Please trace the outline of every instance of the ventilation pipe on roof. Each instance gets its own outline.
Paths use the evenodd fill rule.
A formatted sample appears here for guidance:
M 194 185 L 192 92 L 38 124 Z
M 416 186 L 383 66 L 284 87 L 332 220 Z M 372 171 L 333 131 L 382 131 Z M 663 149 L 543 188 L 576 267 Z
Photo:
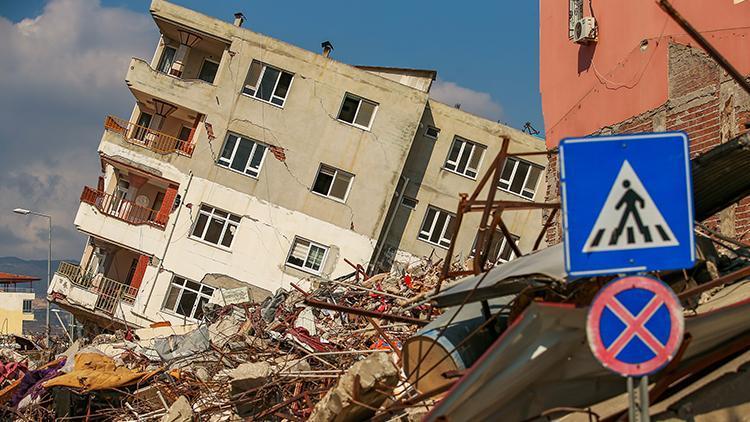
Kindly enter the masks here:
M 234 25 L 238 27 L 241 27 L 245 20 L 243 13 L 239 12 L 238 12 L 234 14 L 235 19 L 234 20 Z
M 321 45 L 322 49 L 323 47 L 323 51 L 322 53 L 324 57 L 329 57 L 334 48 L 330 41 L 324 41 Z

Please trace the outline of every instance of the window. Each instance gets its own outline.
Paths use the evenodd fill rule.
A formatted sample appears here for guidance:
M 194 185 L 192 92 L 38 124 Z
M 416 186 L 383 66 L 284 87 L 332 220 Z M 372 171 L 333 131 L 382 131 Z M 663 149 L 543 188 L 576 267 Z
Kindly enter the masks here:
M 234 215 L 214 208 L 206 205 L 201 205 L 198 217 L 192 232 L 192 237 L 201 239 L 207 242 L 229 248 L 231 245 L 237 229 L 241 220 L 240 216 Z
M 482 159 L 484 151 L 486 147 L 458 137 L 455 137 L 450 151 L 445 164 L 444 168 L 455 173 L 466 176 L 470 178 L 476 178 Z
M 508 157 L 500 177 L 498 188 L 524 197 L 528 199 L 533 199 L 537 185 L 544 167 L 542 167 L 526 161 Z
M 430 206 L 427 210 L 422 226 L 419 233 L 418 238 L 427 242 L 446 248 L 450 246 L 452 239 L 454 228 L 454 215 L 444 210 Z
M 437 139 L 438 136 L 440 132 L 440 129 L 433 126 L 427 126 L 426 130 L 425 131 L 424 136 L 431 139 Z
M 182 126 L 180 130 L 179 134 L 177 138 L 183 141 L 188 141 L 190 137 L 191 131 L 192 133 L 192 128 L 187 126 Z
M 507 262 L 515 258 L 515 254 L 512 248 L 503 234 L 501 230 L 496 230 L 494 235 L 490 240 L 490 247 L 488 251 L 488 255 L 487 262 L 490 263 L 497 264 Z M 476 252 L 477 237 L 475 238 L 471 253 L 473 257 Z M 517 244 L 519 240 L 519 237 L 511 234 L 511 238 L 515 241 L 513 242 Z
M 199 73 L 198 78 L 199 79 L 209 83 L 213 83 L 218 69 L 219 63 L 215 62 L 208 59 L 204 59 L 204 61 Z
M 203 305 L 207 303 L 211 297 L 214 291 L 212 287 L 174 275 L 162 309 L 190 318 L 201 319 L 203 315 Z
M 354 175 L 342 171 L 324 164 L 321 164 L 320 168 L 312 187 L 312 191 L 321 195 L 335 199 L 344 202 L 348 194 Z
M 175 48 L 169 46 L 165 46 L 162 53 L 157 69 L 161 72 L 166 73 L 170 73 L 171 68 L 173 63 L 176 50 Z
M 344 98 L 338 117 L 339 120 L 364 129 L 369 129 L 376 111 L 378 104 L 365 99 L 360 98 L 347 93 Z
M 255 141 L 235 135 L 229 134 L 226 141 L 217 164 L 248 175 L 254 178 L 258 176 L 268 147 Z
M 23 305 L 23 313 L 33 313 L 32 300 L 33 299 L 24 299 L 23 302 L 22 307 Z
M 302 270 L 316 274 L 320 273 L 328 251 L 327 247 L 302 238 L 296 237 L 286 261 L 288 265 Z
M 279 106 L 283 106 L 291 85 L 293 77 L 291 73 L 278 69 L 254 60 L 251 65 L 246 78 L 242 93 Z
M 417 206 L 418 202 L 419 201 L 415 198 L 405 196 L 403 197 L 402 198 L 401 205 L 408 209 L 415 210 Z

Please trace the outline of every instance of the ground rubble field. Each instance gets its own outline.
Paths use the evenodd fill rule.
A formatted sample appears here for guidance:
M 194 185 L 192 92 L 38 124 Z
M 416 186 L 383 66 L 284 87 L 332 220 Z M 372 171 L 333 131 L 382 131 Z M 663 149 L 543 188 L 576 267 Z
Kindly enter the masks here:
M 401 345 L 423 325 L 411 321 L 430 321 L 439 311 L 418 301 L 437 285 L 440 264 L 424 260 L 408 268 L 367 278 L 359 271 L 341 279 L 315 283 L 308 292 L 296 287 L 288 291 L 281 289 L 261 303 L 235 303 L 224 306 L 206 306 L 202 322 L 184 326 L 163 326 L 119 331 L 73 342 L 59 340 L 50 348 L 27 352 L 10 348 L 0 350 L 2 369 L 0 400 L 3 420 L 149 420 L 176 421 L 291 420 L 335 421 L 377 419 L 390 420 L 417 420 L 426 412 L 428 403 L 421 407 L 403 406 L 404 401 L 418 394 L 408 383 L 401 367 Z M 361 315 L 307 305 L 308 301 L 329 303 L 359 310 Z

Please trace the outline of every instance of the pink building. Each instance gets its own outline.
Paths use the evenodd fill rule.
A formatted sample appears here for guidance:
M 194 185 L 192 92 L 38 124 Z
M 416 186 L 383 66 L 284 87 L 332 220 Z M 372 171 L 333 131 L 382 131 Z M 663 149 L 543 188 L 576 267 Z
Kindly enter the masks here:
M 750 127 L 750 98 L 653 0 L 614 1 L 596 0 L 540 0 L 540 85 L 548 149 L 553 149 L 564 137 L 600 134 L 685 130 L 691 138 L 691 154 L 697 155 L 733 138 Z M 744 75 L 750 74 L 750 0 L 716 0 L 709 2 L 686 0 L 672 0 L 673 6 L 717 48 Z M 750 238 L 750 200 L 746 198 L 719 214 L 712 222 L 729 236 Z M 553 159 L 548 172 L 548 200 L 558 197 L 556 164 Z M 558 233 L 553 233 L 550 240 L 559 239 Z

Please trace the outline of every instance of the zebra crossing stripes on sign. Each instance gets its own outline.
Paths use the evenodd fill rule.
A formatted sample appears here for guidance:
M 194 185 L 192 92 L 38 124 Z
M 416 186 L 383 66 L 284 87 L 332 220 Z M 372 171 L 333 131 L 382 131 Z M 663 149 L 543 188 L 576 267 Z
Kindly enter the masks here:
M 563 238 L 566 270 L 570 276 L 590 276 L 688 268 L 693 266 L 695 257 L 692 193 L 688 140 L 687 135 L 681 132 L 658 133 L 565 139 L 560 143 L 559 154 L 560 181 L 563 217 Z
M 584 247 L 583 252 L 635 249 L 649 247 L 677 246 L 678 242 L 653 200 L 628 161 L 626 159 L 623 163 Z

